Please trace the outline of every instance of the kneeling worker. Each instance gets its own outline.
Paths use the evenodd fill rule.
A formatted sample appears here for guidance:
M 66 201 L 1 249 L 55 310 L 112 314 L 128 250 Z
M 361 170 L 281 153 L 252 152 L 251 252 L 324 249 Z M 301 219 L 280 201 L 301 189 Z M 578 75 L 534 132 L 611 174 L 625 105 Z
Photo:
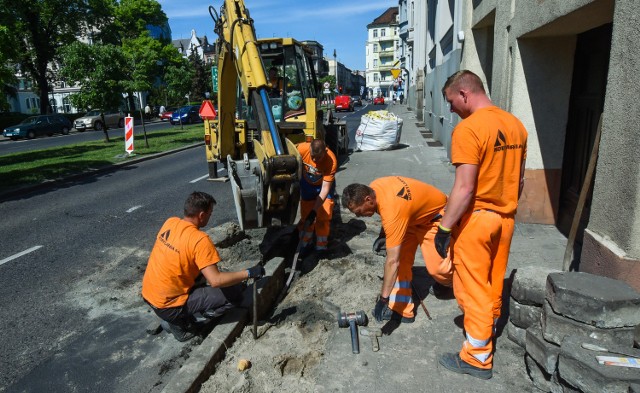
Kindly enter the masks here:
M 220 258 L 215 246 L 207 234 L 199 229 L 207 225 L 216 202 L 212 196 L 203 192 L 192 192 L 184 204 L 184 218 L 172 217 L 167 220 L 160 230 L 149 258 L 142 285 L 142 297 L 153 309 L 158 317 L 162 320 L 161 324 L 164 330 L 171 332 L 178 341 L 186 341 L 194 336 L 191 327 L 194 314 L 198 313 L 211 318 L 222 315 L 235 305 L 231 303 L 240 299 L 242 288 L 238 284 L 249 278 L 259 278 L 265 274 L 264 267 L 257 265 L 247 270 L 232 272 L 221 272 L 217 266 Z M 195 281 L 202 274 L 210 286 L 198 286 Z
M 416 250 L 420 246 L 427 270 L 431 276 L 442 286 L 451 287 L 453 270 L 450 258 L 441 258 L 435 248 L 434 239 L 443 210 L 447 200 L 446 195 L 433 186 L 411 178 L 396 176 L 378 178 L 368 186 L 361 184 L 352 184 L 347 186 L 342 193 L 342 204 L 357 216 L 371 217 L 375 212 L 380 215 L 383 229 L 386 235 L 386 256 L 381 293 L 374 310 L 374 316 L 377 321 L 388 320 L 399 320 L 406 323 L 413 322 L 415 318 L 411 284 L 413 267 Z

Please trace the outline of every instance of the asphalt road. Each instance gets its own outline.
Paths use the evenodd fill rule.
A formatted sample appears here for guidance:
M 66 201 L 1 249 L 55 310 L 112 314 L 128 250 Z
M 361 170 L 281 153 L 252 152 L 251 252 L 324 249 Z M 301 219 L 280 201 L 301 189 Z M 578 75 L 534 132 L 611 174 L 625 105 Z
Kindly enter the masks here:
M 0 136 L 0 156 L 15 153 L 38 150 L 74 144 L 84 142 L 100 140 L 104 140 L 104 133 L 101 131 L 88 130 L 84 132 L 78 132 L 73 128 L 69 135 L 56 134 L 50 137 L 46 136 L 41 137 L 30 140 L 26 139 L 21 139 L 16 141 Z M 166 129 L 172 127 L 180 127 L 178 126 L 173 126 L 168 122 L 154 122 L 145 124 L 146 132 L 150 133 Z M 124 128 L 113 128 L 108 130 L 109 136 L 114 138 L 123 136 L 124 132 Z M 143 135 L 143 127 L 139 124 L 134 124 L 134 131 L 135 135 Z
M 209 191 L 218 201 L 210 226 L 236 219 L 228 183 L 212 183 L 203 179 L 207 172 L 204 148 L 199 147 L 120 169 L 75 183 L 0 203 L 0 230 L 3 234 L 0 249 L 0 299 L 4 300 L 0 312 L 0 329 L 3 338 L 0 344 L 0 392 L 15 383 L 8 391 L 40 392 L 45 391 L 149 391 L 158 378 L 157 373 L 132 372 L 155 366 L 165 358 L 179 355 L 180 346 L 162 348 L 166 353 L 147 358 L 154 350 L 146 340 L 144 317 L 148 310 L 139 296 L 140 282 L 154 238 L 163 221 L 170 216 L 182 216 L 182 203 L 192 190 Z
M 40 392 L 45 391 L 113 392 L 154 391 L 175 372 L 173 360 L 185 357 L 184 346 L 174 340 L 165 340 L 160 344 L 143 330 L 153 318 L 139 294 L 141 280 L 155 235 L 166 218 L 181 215 L 184 199 L 193 190 L 208 191 L 218 200 L 209 227 L 237 220 L 229 183 L 206 182 L 207 164 L 202 146 L 101 174 L 8 200 L 0 204 L 0 230 L 3 235 L 0 241 L 0 295 L 4 305 L 0 308 L 0 329 L 3 339 L 0 345 L 0 391 Z M 361 115 L 370 110 L 384 109 L 365 105 L 354 112 L 337 114 L 347 121 L 351 148 L 355 147 L 354 137 Z M 40 138 L 27 143 L 100 134 L 92 131 L 60 138 Z M 0 143 L 0 147 L 21 143 Z

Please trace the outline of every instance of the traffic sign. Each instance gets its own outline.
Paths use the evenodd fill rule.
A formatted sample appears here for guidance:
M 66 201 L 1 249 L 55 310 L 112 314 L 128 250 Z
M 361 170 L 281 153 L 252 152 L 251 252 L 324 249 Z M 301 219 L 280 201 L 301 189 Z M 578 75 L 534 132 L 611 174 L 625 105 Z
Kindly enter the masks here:
M 323 85 L 324 89 L 328 89 L 330 88 L 330 84 L 328 81 L 326 83 L 325 81 Z
M 396 68 L 397 69 L 392 69 L 390 70 L 392 75 L 394 79 L 397 79 L 399 77 L 401 70 Z
M 203 119 L 208 120 L 212 120 L 216 118 L 217 117 L 217 113 L 211 101 L 209 100 L 204 100 L 199 110 L 200 117 Z

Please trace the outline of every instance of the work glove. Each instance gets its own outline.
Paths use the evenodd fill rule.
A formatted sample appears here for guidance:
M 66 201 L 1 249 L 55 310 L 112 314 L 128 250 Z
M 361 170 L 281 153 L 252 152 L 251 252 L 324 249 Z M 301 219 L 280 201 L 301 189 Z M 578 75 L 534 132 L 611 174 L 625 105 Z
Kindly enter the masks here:
M 438 230 L 434 238 L 435 247 L 437 252 L 442 258 L 446 258 L 451 238 L 451 229 L 445 228 L 438 224 Z
M 386 252 L 386 237 L 379 237 L 374 241 L 373 246 L 373 251 L 377 254 L 385 254 Z
M 305 227 L 307 227 L 311 225 L 315 220 L 317 215 L 317 213 L 315 210 L 311 210 L 311 211 L 307 216 L 305 220 Z
M 383 312 L 388 305 L 389 301 L 389 297 L 384 298 L 386 297 L 379 296 L 374 309 L 373 314 L 376 321 L 381 322 L 383 321 Z
M 260 278 L 264 276 L 265 274 L 265 270 L 263 266 L 259 264 L 247 269 L 248 274 L 248 278 Z

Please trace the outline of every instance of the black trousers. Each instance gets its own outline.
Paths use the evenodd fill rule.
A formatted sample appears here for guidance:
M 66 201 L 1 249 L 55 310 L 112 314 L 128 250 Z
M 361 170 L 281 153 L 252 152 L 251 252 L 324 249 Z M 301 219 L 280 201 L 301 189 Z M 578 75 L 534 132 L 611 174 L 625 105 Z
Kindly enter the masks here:
M 233 286 L 222 288 L 215 288 L 208 286 L 202 286 L 194 288 L 190 293 L 186 303 L 182 306 L 170 308 L 152 308 L 158 317 L 170 323 L 178 325 L 183 328 L 188 329 L 194 319 L 194 314 L 199 313 L 211 317 L 216 317 L 223 314 L 228 310 L 234 307 L 241 299 L 244 287 L 241 283 Z

